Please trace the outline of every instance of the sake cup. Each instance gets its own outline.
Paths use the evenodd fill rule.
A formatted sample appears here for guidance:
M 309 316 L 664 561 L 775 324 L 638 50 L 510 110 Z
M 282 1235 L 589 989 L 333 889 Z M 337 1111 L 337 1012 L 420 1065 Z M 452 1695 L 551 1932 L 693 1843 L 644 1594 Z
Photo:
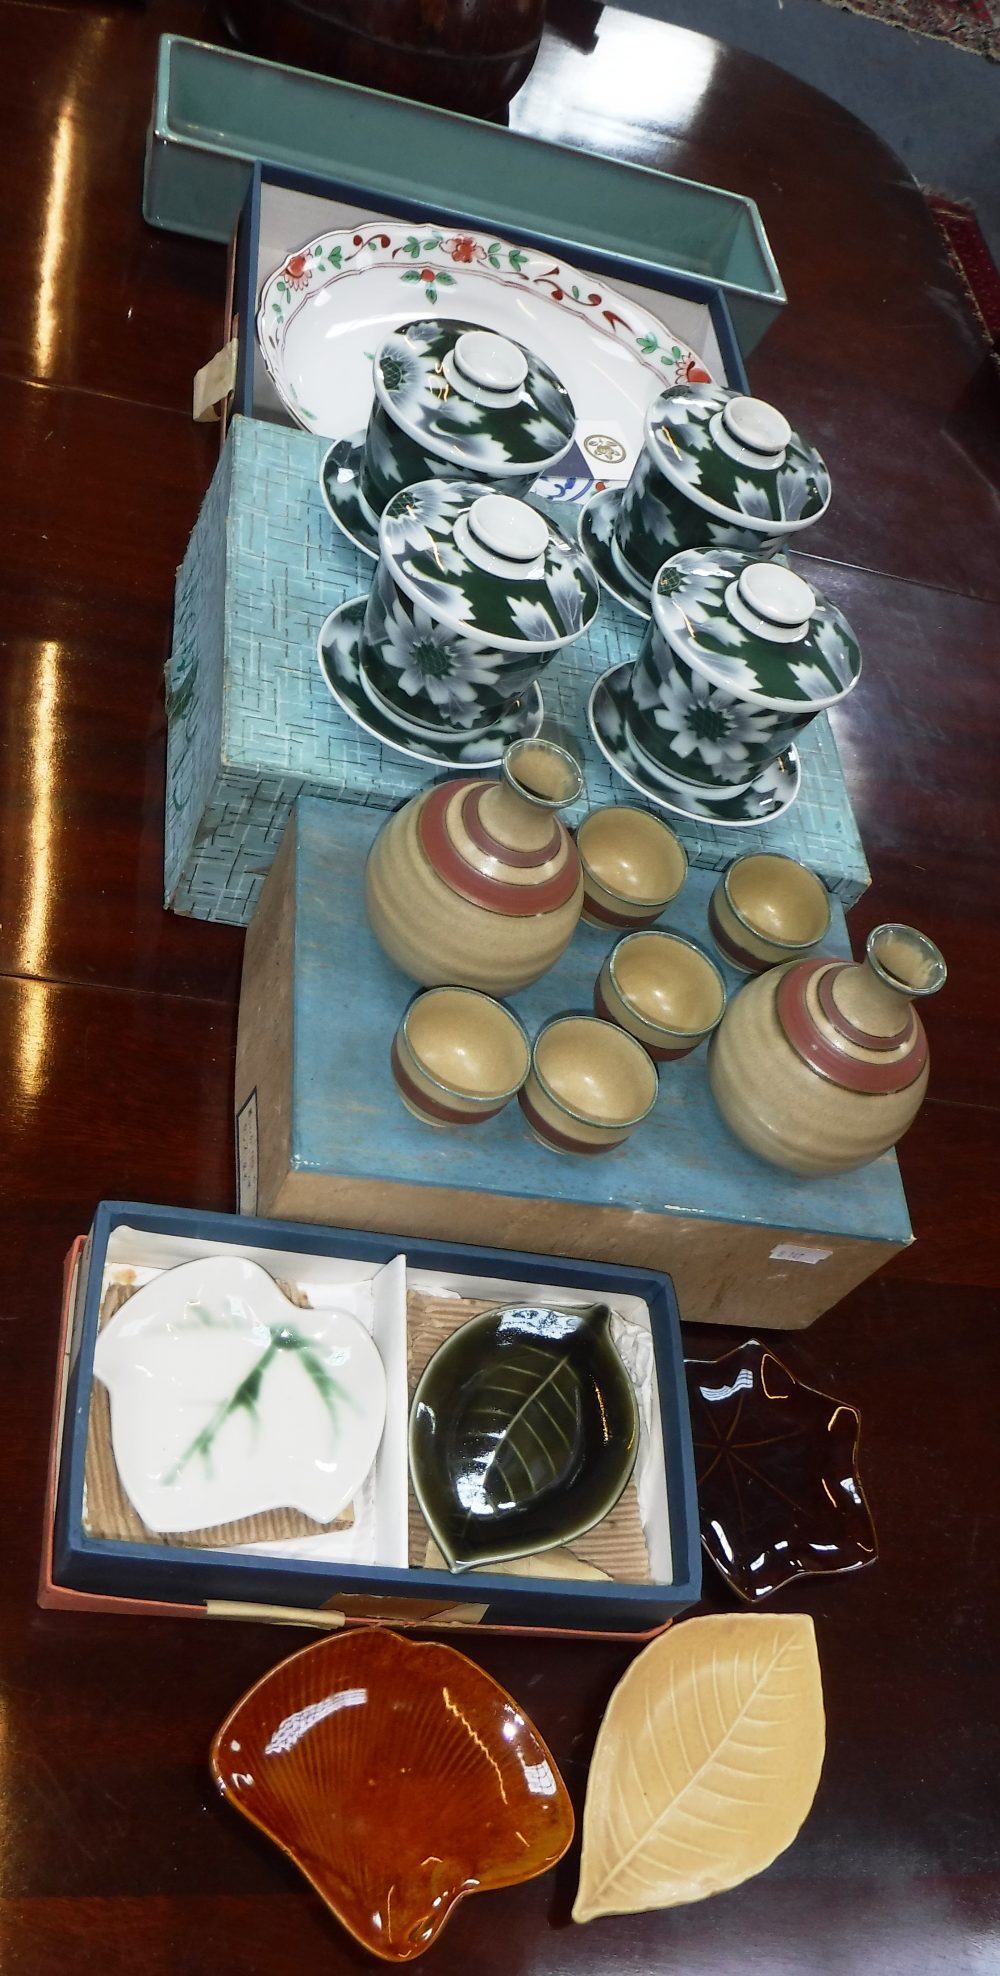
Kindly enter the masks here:
M 504 1005 L 478 991 L 442 985 L 417 996 L 406 1011 L 393 1038 L 391 1068 L 403 1105 L 424 1123 L 437 1127 L 478 1124 L 498 1114 L 526 1081 L 530 1063 L 530 1044 L 521 1023 Z
M 627 805 L 612 805 L 589 812 L 577 831 L 577 845 L 584 876 L 583 919 L 592 925 L 625 929 L 652 924 L 679 893 L 687 877 L 688 861 L 684 848 L 673 831 L 650 812 Z
M 599 1155 L 621 1145 L 652 1108 L 658 1092 L 656 1072 L 646 1052 L 628 1034 L 590 1016 L 556 1017 L 541 1028 L 533 1045 L 531 1069 L 518 1098 L 527 1123 L 538 1140 L 558 1151 L 589 1156 Z
M 708 922 L 715 945 L 726 961 L 744 973 L 755 974 L 804 956 L 826 937 L 830 921 L 829 896 L 821 880 L 809 869 L 783 853 L 751 853 L 734 861 L 719 880 L 709 901 Z
M 594 1004 L 596 1014 L 609 1024 L 615 1024 L 639 1042 L 655 1062 L 677 1059 L 690 1054 L 720 1023 L 726 1007 L 725 984 L 713 961 L 691 942 L 663 930 L 636 931 L 620 940 L 606 958 L 595 985 Z

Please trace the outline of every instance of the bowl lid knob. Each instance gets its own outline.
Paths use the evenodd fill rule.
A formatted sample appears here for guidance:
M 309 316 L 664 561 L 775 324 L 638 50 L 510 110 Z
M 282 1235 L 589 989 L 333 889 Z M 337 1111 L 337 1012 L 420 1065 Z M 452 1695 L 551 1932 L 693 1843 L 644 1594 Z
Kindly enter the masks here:
M 525 382 L 528 369 L 527 358 L 518 345 L 509 339 L 491 332 L 474 330 L 459 335 L 454 347 L 454 359 L 457 369 L 469 382 L 483 389 L 504 393 L 516 390 Z
M 791 426 L 781 412 L 766 402 L 750 396 L 736 395 L 728 400 L 722 409 L 722 424 L 731 437 L 748 450 L 769 456 L 785 452 L 791 437 Z
M 816 606 L 816 597 L 809 584 L 784 565 L 770 562 L 760 562 L 747 564 L 738 577 L 736 588 L 740 601 L 761 620 L 784 629 L 805 629 Z
M 468 509 L 468 526 L 471 535 L 479 545 L 501 561 L 518 564 L 532 563 L 544 554 L 549 538 L 549 529 L 544 517 L 521 501 L 508 496 L 489 494 L 478 497 Z

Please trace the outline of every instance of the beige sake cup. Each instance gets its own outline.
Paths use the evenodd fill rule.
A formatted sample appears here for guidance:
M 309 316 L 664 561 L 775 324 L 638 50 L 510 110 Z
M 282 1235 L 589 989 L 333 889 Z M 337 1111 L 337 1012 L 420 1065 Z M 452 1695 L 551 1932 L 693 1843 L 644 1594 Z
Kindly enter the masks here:
M 652 924 L 681 890 L 688 872 L 687 854 L 671 828 L 649 812 L 629 805 L 612 805 L 591 811 L 577 830 L 576 839 L 584 877 L 583 919 L 591 925 L 624 929 Z
M 734 967 L 751 975 L 802 957 L 826 937 L 830 921 L 830 900 L 822 881 L 804 865 L 781 853 L 755 853 L 739 858 L 730 865 L 714 889 L 708 911 L 709 928 L 719 952 Z
M 530 1043 L 521 1023 L 505 1006 L 482 993 L 461 987 L 434 987 L 415 998 L 406 1011 L 394 1036 L 390 1065 L 403 1104 L 415 1117 L 432 1126 L 474 1125 L 498 1114 L 523 1084 L 530 1068 Z
M 518 1095 L 522 1111 L 535 1136 L 557 1151 L 595 1156 L 621 1144 L 655 1104 L 658 1088 L 656 1072 L 644 1050 L 630 1037 L 591 1016 L 560 1016 L 543 1025 L 534 1042 L 530 1075 Z
M 618 942 L 607 957 L 595 985 L 594 1012 L 606 1022 L 616 1024 L 639 1041 L 655 1062 L 667 1061 L 688 1055 L 717 1027 L 726 1009 L 726 989 L 721 975 L 712 960 L 688 940 L 663 930 L 633 932 Z

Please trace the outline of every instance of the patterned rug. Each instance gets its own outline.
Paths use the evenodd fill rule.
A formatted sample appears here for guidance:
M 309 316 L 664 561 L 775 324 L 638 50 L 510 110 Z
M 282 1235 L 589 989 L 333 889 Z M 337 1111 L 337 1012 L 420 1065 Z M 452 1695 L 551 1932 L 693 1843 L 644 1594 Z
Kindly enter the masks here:
M 1000 0 L 829 0 L 829 2 L 908 30 L 945 41 L 993 61 L 1000 61 Z
M 961 282 L 986 344 L 1000 365 L 1000 276 L 972 207 L 942 194 L 928 193 L 926 197 L 932 214 L 943 236 L 950 260 Z

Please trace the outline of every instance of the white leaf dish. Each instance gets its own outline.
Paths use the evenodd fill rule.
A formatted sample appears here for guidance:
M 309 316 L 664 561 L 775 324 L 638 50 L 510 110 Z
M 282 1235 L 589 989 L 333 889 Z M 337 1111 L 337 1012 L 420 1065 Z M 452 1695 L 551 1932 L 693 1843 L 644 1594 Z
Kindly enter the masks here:
M 93 1370 L 109 1391 L 113 1451 L 123 1487 L 145 1525 L 158 1534 L 180 1534 L 280 1508 L 293 1508 L 321 1523 L 330 1523 L 347 1506 L 375 1459 L 386 1418 L 386 1379 L 379 1351 L 359 1320 L 335 1309 L 300 1310 L 289 1302 L 263 1268 L 242 1258 L 214 1257 L 169 1269 L 139 1288 L 97 1337 Z

